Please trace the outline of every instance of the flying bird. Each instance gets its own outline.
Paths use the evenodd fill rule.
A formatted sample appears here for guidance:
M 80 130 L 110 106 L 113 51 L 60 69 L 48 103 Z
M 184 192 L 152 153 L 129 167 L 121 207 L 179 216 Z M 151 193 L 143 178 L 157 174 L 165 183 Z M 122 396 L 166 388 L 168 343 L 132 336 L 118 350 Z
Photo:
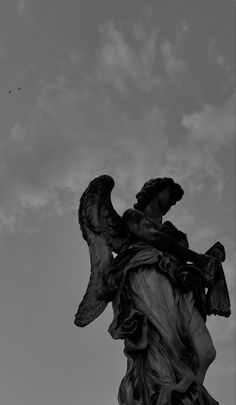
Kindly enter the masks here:
M 21 87 L 17 87 L 19 88 L 11 89 L 8 91 L 8 94 L 10 94 L 14 91 L 18 90 L 19 91 L 23 88 Z

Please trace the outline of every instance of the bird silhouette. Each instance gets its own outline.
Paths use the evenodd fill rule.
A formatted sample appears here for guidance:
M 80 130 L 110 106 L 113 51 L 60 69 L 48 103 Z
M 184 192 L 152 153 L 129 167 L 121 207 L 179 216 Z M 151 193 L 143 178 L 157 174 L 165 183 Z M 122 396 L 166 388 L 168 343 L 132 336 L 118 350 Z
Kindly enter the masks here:
M 19 92 L 22 88 L 23 87 L 19 87 L 14 89 L 9 89 L 8 94 L 10 94 L 14 91 L 18 90 Z

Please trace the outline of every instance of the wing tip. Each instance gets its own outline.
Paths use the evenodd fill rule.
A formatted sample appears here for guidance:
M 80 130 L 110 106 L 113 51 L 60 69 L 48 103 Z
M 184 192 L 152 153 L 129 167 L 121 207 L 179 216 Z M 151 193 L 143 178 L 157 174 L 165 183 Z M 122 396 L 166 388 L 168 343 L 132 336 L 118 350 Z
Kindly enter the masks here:
M 87 323 L 82 321 L 79 317 L 75 316 L 74 323 L 74 325 L 81 328 L 86 326 L 87 324 Z
M 114 178 L 108 174 L 102 174 L 91 180 L 86 190 L 85 190 L 87 193 L 87 189 L 89 191 L 93 190 L 94 187 L 96 191 L 96 189 L 98 184 L 103 184 L 103 187 L 108 186 L 110 189 L 110 191 L 114 188 L 115 184 Z

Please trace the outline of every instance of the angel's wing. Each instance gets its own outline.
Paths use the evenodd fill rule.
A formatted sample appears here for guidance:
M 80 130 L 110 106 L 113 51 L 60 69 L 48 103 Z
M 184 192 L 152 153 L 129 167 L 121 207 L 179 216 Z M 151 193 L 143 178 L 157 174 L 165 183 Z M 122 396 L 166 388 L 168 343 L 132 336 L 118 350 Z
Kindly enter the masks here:
M 115 184 L 113 178 L 107 175 L 102 175 L 92 180 L 80 199 L 79 214 L 79 221 L 83 237 L 86 241 L 89 248 L 91 267 L 91 273 L 89 283 L 85 294 L 76 314 L 74 323 L 81 328 L 89 324 L 103 312 L 109 301 L 108 294 L 108 288 L 104 281 L 104 277 L 108 272 L 114 259 L 112 251 L 117 253 L 124 242 L 127 240 L 126 231 L 121 223 L 121 218 L 115 210 L 111 201 L 111 192 Z

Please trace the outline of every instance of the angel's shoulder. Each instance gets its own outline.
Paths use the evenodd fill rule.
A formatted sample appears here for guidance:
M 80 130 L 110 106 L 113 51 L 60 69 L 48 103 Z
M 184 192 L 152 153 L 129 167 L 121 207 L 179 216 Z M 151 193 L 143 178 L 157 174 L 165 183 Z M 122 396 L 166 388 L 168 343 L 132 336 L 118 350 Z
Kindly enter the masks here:
M 136 232 L 139 230 L 144 229 L 146 224 L 146 220 L 144 215 L 142 212 L 132 208 L 128 208 L 124 213 L 122 219 L 124 225 L 128 230 L 132 232 Z
M 122 219 L 125 221 L 139 221 L 144 218 L 144 216 L 142 212 L 133 208 L 128 208 L 130 209 L 125 210 L 123 214 Z

